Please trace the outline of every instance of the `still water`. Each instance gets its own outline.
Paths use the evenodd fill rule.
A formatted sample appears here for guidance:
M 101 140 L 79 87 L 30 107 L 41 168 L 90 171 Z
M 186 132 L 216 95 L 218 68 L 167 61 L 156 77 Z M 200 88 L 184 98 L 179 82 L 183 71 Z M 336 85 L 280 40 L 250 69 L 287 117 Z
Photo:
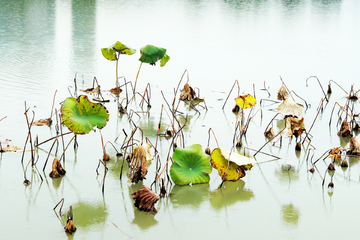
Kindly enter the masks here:
M 92 81 L 95 76 L 104 91 L 115 86 L 115 64 L 103 58 L 100 49 L 119 41 L 138 50 L 133 56 L 121 56 L 119 63 L 119 76 L 124 76 L 129 81 L 134 81 L 139 65 L 140 48 L 148 44 L 166 48 L 171 59 L 165 67 L 143 65 L 139 76 L 137 90 L 143 91 L 147 83 L 151 83 L 152 97 L 150 114 L 134 115 L 134 119 L 150 140 L 154 142 L 162 104 L 166 105 L 161 92 L 170 103 L 183 71 L 188 70 L 189 84 L 200 89 L 200 95 L 205 98 L 209 111 L 202 110 L 200 115 L 180 104 L 181 111 L 191 119 L 184 129 L 186 146 L 197 143 L 207 147 L 209 127 L 213 129 L 221 147 L 231 150 L 236 117 L 231 111 L 236 93 L 232 93 L 226 106 L 222 107 L 235 80 L 239 80 L 241 93 L 255 93 L 258 102 L 256 109 L 262 109 L 251 122 L 244 145 L 257 150 L 267 141 L 262 133 L 275 114 L 277 105 L 267 102 L 259 106 L 260 99 L 275 99 L 282 80 L 311 106 L 304 113 L 306 129 L 310 128 L 317 113 L 316 109 L 323 95 L 316 79 L 305 80 L 311 76 L 317 76 L 326 89 L 329 79 L 336 81 L 349 92 L 352 84 L 358 90 L 360 55 L 360 2 L 356 0 L 312 0 L 184 1 L 112 1 L 51 0 L 5 1 L 0 2 L 0 119 L 7 116 L 0 124 L 0 140 L 11 139 L 13 144 L 22 148 L 26 140 L 25 101 L 31 118 L 34 111 L 35 120 L 50 117 L 53 96 L 56 89 L 55 108 L 59 110 L 61 101 L 74 93 L 74 81 L 75 75 L 78 89 L 85 89 L 92 86 Z M 221 180 L 214 168 L 208 184 L 181 187 L 168 184 L 167 189 L 171 196 L 158 201 L 156 215 L 140 212 L 133 205 L 131 194 L 139 189 L 141 184 L 129 184 L 126 173 L 119 182 L 120 169 L 123 160 L 109 144 L 106 148 L 111 157 L 105 184 L 105 195 L 101 194 L 103 168 L 96 175 L 96 168 L 102 153 L 99 130 L 79 137 L 79 149 L 67 149 L 65 167 L 67 173 L 63 178 L 54 180 L 48 177 L 51 167 L 49 162 L 43 174 L 42 169 L 52 142 L 43 145 L 39 150 L 38 168 L 44 179 L 28 167 L 25 175 L 32 183 L 28 186 L 23 185 L 25 166 L 31 155 L 26 153 L 23 167 L 20 162 L 22 153 L 3 153 L 0 157 L 0 205 L 2 218 L 0 225 L 1 239 L 114 239 L 205 239 L 230 238 L 257 239 L 333 239 L 338 238 L 357 239 L 358 208 L 360 173 L 358 159 L 349 159 L 350 168 L 342 170 L 339 166 L 334 176 L 335 191 L 329 191 L 326 187 L 331 178 L 327 175 L 323 188 L 321 184 L 329 160 L 319 162 L 314 174 L 309 173 L 308 146 L 296 153 L 294 140 L 283 139 L 282 145 L 266 146 L 263 151 L 281 157 L 280 161 L 260 153 L 256 156 L 259 163 L 238 182 L 225 182 L 223 189 L 218 189 Z M 349 139 L 340 139 L 337 135 L 336 116 L 329 128 L 331 111 L 335 103 L 345 104 L 345 93 L 333 83 L 333 94 L 311 130 L 314 161 L 330 148 L 339 146 L 348 147 Z M 122 144 L 123 134 L 117 142 L 113 141 L 123 129 L 129 134 L 133 127 L 125 117 L 118 114 L 114 98 L 105 91 L 104 97 L 111 100 L 106 106 L 110 114 L 110 120 L 102 131 L 105 141 L 112 141 L 118 149 Z M 74 222 L 78 229 L 73 235 L 67 236 L 64 231 L 65 220 L 57 216 L 52 209 L 64 197 L 63 213 L 73 204 Z M 53 127 L 32 127 L 32 134 L 43 141 L 57 134 Z M 171 141 L 161 138 L 158 142 L 159 157 L 164 166 Z M 152 162 L 144 184 L 150 186 L 155 176 L 155 162 Z M 141 111 L 138 98 L 130 107 L 136 111 Z M 284 127 L 279 120 L 274 126 L 277 132 Z M 211 137 L 210 148 L 216 148 L 216 141 Z M 169 119 L 163 116 L 162 121 L 170 125 Z M 66 143 L 72 138 L 65 136 Z

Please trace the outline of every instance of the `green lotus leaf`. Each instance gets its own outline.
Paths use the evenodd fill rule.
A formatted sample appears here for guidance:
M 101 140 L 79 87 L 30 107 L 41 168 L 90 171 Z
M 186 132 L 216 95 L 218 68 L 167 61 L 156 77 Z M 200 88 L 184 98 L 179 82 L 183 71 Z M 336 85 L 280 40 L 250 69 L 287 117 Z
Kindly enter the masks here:
M 174 183 L 178 185 L 187 185 L 191 183 L 194 184 L 207 183 L 211 180 L 209 175 L 212 170 L 212 168 L 209 162 L 210 158 L 206 153 L 202 151 L 202 147 L 198 144 L 195 144 L 183 149 L 178 147 L 177 147 L 173 154 L 173 163 L 170 169 L 170 175 Z
M 96 125 L 98 129 L 103 128 L 106 124 L 109 119 L 109 115 L 107 109 L 100 103 L 96 103 L 90 102 L 87 96 L 80 95 L 77 99 L 70 97 L 65 100 L 61 108 L 62 118 L 63 123 L 69 128 L 69 130 L 77 134 L 86 134 L 90 132 Z
M 165 57 L 166 49 L 164 48 L 162 48 L 151 45 L 147 45 L 140 50 L 141 55 L 139 60 L 144 63 L 154 64 L 159 60 L 161 60 L 161 64 L 163 67 L 170 58 L 167 54 Z
M 230 152 L 219 148 L 215 148 L 211 154 L 211 165 L 216 169 L 217 169 L 220 176 L 225 181 L 235 181 L 245 176 L 245 170 L 251 170 L 252 166 L 256 164 L 256 161 L 250 158 L 241 155 L 234 152 Z
M 104 57 L 109 60 L 112 61 L 118 60 L 117 59 L 116 51 L 117 52 L 119 52 L 121 54 L 131 55 L 135 53 L 137 51 L 134 49 L 130 48 L 118 41 L 117 42 L 108 48 L 102 48 L 101 51 Z

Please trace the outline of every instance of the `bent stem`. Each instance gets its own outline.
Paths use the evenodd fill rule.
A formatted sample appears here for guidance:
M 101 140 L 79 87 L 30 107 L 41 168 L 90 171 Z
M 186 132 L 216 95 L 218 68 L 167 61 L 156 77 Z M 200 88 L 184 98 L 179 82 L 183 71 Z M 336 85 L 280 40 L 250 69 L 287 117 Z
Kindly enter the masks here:
M 142 64 L 142 62 L 141 62 L 137 73 L 135 82 L 133 92 L 134 95 L 135 93 L 137 81 L 139 74 Z

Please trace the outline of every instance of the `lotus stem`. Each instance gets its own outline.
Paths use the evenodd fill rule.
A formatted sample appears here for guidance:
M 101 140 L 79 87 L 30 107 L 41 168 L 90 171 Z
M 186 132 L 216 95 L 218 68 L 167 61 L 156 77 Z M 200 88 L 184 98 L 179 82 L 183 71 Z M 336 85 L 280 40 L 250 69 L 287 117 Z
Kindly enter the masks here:
M 58 139 L 56 138 L 53 143 L 49 151 L 48 155 L 44 164 L 43 171 L 45 171 L 45 169 L 48 159 L 53 148 L 56 142 L 57 144 L 57 149 L 59 144 L 58 141 Z
M 60 214 L 64 203 L 64 199 L 63 197 L 53 209 L 55 212 L 56 207 L 61 203 L 62 203 L 59 211 Z
M 118 80 L 118 63 L 120 55 L 120 53 L 118 53 L 116 57 L 116 87 L 120 86 L 119 85 Z
M 270 141 L 271 141 L 273 140 L 271 139 L 268 141 L 258 150 L 257 151 L 253 156 L 255 157 L 257 153 L 261 151 L 261 149 L 267 145 Z M 280 136 L 280 133 L 284 131 L 286 128 L 285 126 L 274 138 L 276 138 L 279 134 Z
M 61 136 L 63 136 L 71 133 L 73 132 L 68 132 L 61 135 L 58 135 L 50 138 L 44 141 L 43 142 L 36 145 L 33 147 L 37 147 L 47 142 L 53 140 L 51 139 L 57 138 Z
M 62 155 L 60 156 L 59 160 L 64 156 L 65 152 L 70 144 L 75 137 L 76 135 L 75 133 L 74 135 L 69 142 L 63 151 Z M 65 161 L 65 160 L 66 159 L 62 160 Z
M 316 76 L 310 76 L 310 77 L 306 79 L 306 86 L 308 86 L 308 82 L 307 84 L 308 80 L 309 79 L 313 77 L 316 78 L 319 84 L 324 95 L 326 101 L 328 102 L 329 101 L 327 97 L 321 84 L 319 80 Z
M 142 64 L 142 62 L 141 62 L 137 73 L 135 82 L 133 92 L 134 95 L 136 90 L 137 81 L 139 74 Z
M 333 80 L 329 80 L 329 85 L 332 84 L 330 82 L 332 82 L 336 84 L 338 86 L 347 94 L 348 94 L 347 91 L 342 88 L 338 83 Z
M 238 81 L 239 80 L 235 80 L 235 81 L 226 99 L 222 108 L 223 110 L 224 108 L 226 103 L 236 83 L 238 86 L 238 96 L 240 91 L 240 87 Z
M 52 118 L 53 114 L 54 105 L 56 93 L 57 93 L 57 89 L 54 94 L 52 107 L 50 116 L 50 120 Z M 76 88 L 76 85 L 75 86 Z
M 306 136 L 305 136 L 303 141 L 302 144 L 306 141 L 305 140 L 308 136 L 317 118 L 320 112 L 320 108 L 319 111 L 317 113 L 317 115 L 316 115 L 314 120 L 309 130 L 309 131 L 306 132 Z M 321 101 L 321 103 L 325 100 L 322 98 Z
M 220 148 L 216 137 L 214 132 L 212 128 L 209 128 L 208 132 L 209 136 L 208 141 L 208 145 L 209 147 L 210 137 L 210 129 L 212 131 L 214 138 L 218 147 L 219 148 Z

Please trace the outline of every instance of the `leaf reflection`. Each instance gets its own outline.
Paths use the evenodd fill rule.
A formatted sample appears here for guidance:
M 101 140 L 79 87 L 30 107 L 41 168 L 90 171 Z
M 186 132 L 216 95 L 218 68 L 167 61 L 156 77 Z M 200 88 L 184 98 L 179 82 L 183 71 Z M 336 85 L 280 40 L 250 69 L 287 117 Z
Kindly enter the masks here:
M 96 228 L 101 228 L 105 226 L 105 224 L 108 214 L 108 212 L 104 203 L 100 202 L 96 203 L 92 202 L 79 202 L 73 205 L 73 207 L 74 223 L 77 228 L 81 228 L 93 231 L 95 227 Z
M 244 189 L 245 183 L 244 181 L 240 179 L 239 181 L 233 182 L 227 181 L 229 182 L 224 182 L 223 187 L 212 192 L 211 193 L 210 199 L 210 203 L 213 208 L 217 210 L 220 210 L 221 208 L 229 206 L 234 204 L 239 201 L 248 201 L 255 196 L 251 190 Z
M 209 185 L 208 183 L 206 184 L 198 184 L 190 186 L 179 186 L 175 185 L 171 191 L 170 199 L 173 204 L 174 208 L 180 207 L 183 206 L 187 206 L 193 208 L 198 208 L 203 200 L 210 198 L 209 197 L 210 193 L 209 189 Z
M 296 208 L 291 202 L 290 204 L 282 205 L 281 213 L 283 222 L 292 225 L 297 225 L 299 221 L 301 214 L 298 208 Z

